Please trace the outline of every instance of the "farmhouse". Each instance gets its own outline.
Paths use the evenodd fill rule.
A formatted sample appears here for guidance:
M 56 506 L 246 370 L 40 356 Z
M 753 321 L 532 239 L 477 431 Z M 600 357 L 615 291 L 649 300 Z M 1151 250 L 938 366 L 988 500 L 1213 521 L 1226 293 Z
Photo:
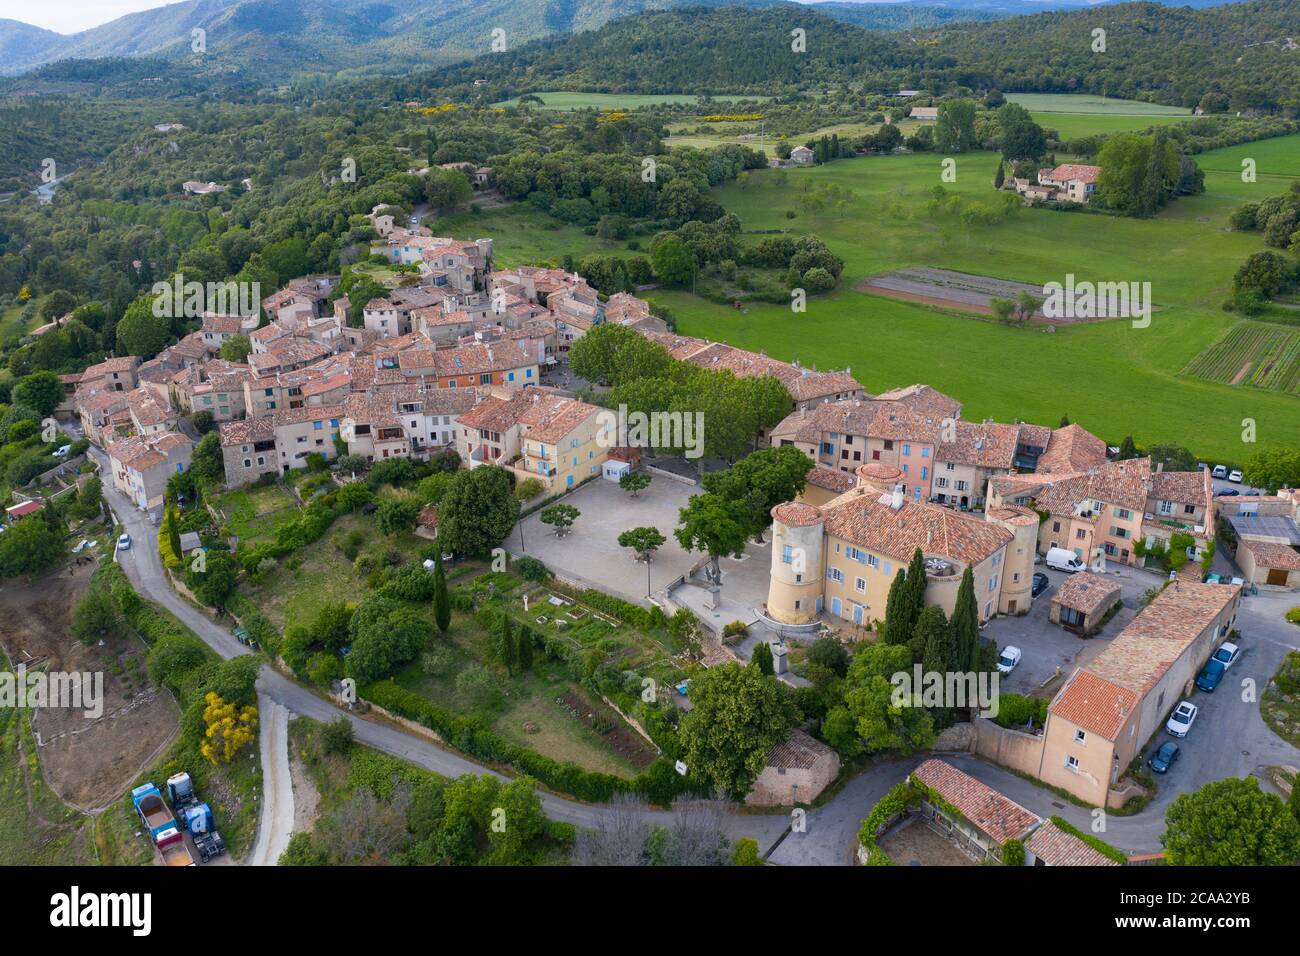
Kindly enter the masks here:
M 938 107 L 930 106 L 917 106 L 911 108 L 909 115 L 910 119 L 926 122 L 929 121 L 937 121 Z
M 815 161 L 815 155 L 814 151 L 806 146 L 801 145 L 793 148 L 790 153 L 789 160 L 792 164 L 799 165 L 813 165 Z
M 1056 187 L 1058 201 L 1067 201 L 1085 204 L 1094 196 L 1101 170 L 1099 166 L 1074 164 L 1063 164 L 1049 170 L 1039 170 L 1039 185 Z

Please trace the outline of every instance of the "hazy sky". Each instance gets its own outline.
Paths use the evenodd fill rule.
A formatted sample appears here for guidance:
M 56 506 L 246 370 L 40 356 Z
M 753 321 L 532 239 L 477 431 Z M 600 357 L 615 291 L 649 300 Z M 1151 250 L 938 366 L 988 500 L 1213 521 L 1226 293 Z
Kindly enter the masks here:
M 170 0 L 56 0 L 46 3 L 34 3 L 29 0 L 0 0 L 0 17 L 16 20 L 66 34 L 70 34 L 111 21 L 125 14 L 158 7 L 165 5 Z

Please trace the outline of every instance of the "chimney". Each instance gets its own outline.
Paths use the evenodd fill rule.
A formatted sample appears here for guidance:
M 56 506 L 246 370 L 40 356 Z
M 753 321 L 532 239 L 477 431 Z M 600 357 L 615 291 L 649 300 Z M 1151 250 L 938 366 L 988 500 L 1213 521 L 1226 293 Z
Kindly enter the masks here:
M 900 484 L 895 484 L 893 488 L 890 506 L 892 510 L 897 511 L 901 509 L 904 499 L 903 486 Z

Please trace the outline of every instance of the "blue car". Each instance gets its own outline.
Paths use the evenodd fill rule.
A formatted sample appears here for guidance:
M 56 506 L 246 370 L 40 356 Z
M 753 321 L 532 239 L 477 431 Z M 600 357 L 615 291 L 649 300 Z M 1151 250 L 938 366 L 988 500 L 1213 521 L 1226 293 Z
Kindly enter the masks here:
M 1196 685 L 1201 691 L 1213 692 L 1226 672 L 1226 666 L 1220 661 L 1216 659 L 1210 659 L 1196 679 Z
M 1167 772 L 1180 755 L 1180 749 L 1177 744 L 1171 741 L 1167 741 L 1161 745 L 1149 760 L 1149 765 L 1154 772 L 1163 774 Z

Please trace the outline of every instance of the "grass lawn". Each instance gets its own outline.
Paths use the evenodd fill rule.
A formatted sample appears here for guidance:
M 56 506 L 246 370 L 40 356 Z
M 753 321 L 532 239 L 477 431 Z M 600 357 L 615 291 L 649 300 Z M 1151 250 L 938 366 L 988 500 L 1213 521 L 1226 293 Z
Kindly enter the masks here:
M 339 517 L 320 541 L 283 561 L 263 579 L 246 587 L 247 596 L 281 630 L 290 622 L 313 620 L 324 601 L 358 601 L 368 593 L 364 574 L 359 574 L 339 546 L 354 530 L 363 536 L 363 550 L 390 551 L 403 562 L 414 558 L 429 542 L 412 534 L 387 537 L 378 532 L 373 518 L 357 514 Z
M 967 225 L 958 219 L 929 218 L 922 208 L 930 190 L 939 185 L 940 156 L 920 154 L 845 160 L 805 170 L 754 172 L 746 184 L 732 183 L 718 190 L 718 199 L 750 230 L 786 229 L 820 235 L 846 262 L 840 285 L 832 294 L 811 299 L 803 315 L 775 305 L 751 304 L 742 312 L 674 290 L 650 294 L 677 317 L 679 331 L 829 368 L 848 368 L 872 392 L 916 382 L 928 382 L 963 401 L 966 418 L 1020 419 L 1054 425 L 1064 414 L 1114 443 L 1129 433 L 1141 444 L 1177 442 L 1204 456 L 1240 463 L 1254 450 L 1240 442 L 1243 417 L 1256 419 L 1261 444 L 1300 444 L 1300 417 L 1293 397 L 1184 377 L 1181 370 L 1237 320 L 1219 308 L 1241 261 L 1264 246 L 1258 236 L 1229 231 L 1226 217 L 1239 203 L 1239 176 L 1215 170 L 1222 160 L 1206 153 L 1207 193 L 1178 200 L 1150 220 L 1021 208 L 999 225 Z M 1150 281 L 1158 311 L 1147 329 L 1119 320 L 1056 330 L 1022 329 L 853 291 L 859 279 L 903 266 L 936 266 L 1038 284 L 1053 280 Z M 958 157 L 956 192 L 988 200 L 997 157 L 980 152 Z M 816 213 L 804 208 L 805 190 L 824 183 L 842 186 L 855 194 L 843 213 L 832 203 Z
M 558 110 L 574 110 L 594 108 L 603 109 L 634 109 L 645 106 L 682 103 L 693 104 L 702 102 L 697 94 L 616 94 L 554 91 L 535 94 L 543 101 L 545 109 Z M 717 102 L 733 102 L 744 101 L 765 102 L 772 98 L 767 96 L 737 95 L 720 95 L 712 98 Z M 518 105 L 517 98 L 492 104 L 495 108 Z
M 1035 121 L 1045 128 L 1056 130 L 1061 138 L 1067 140 L 1091 135 L 1143 129 L 1158 124 L 1180 122 L 1193 116 L 1189 109 L 1130 100 L 1115 99 L 1083 94 L 1015 93 L 1006 95 L 1007 100 L 1023 106 L 1030 111 Z
M 629 762 L 605 746 L 600 735 L 568 714 L 554 701 L 557 696 L 567 692 L 590 696 L 569 679 L 563 662 L 548 661 L 539 653 L 532 672 L 510 676 L 491 669 L 496 692 L 474 700 L 457 690 L 457 676 L 467 669 L 482 665 L 491 658 L 491 637 L 474 616 L 456 613 L 446 638 L 434 638 L 433 646 L 447 641 L 453 652 L 446 667 L 436 675 L 426 674 L 419 660 L 395 675 L 397 683 L 448 710 L 479 715 L 489 726 L 511 742 L 562 762 L 570 761 L 590 771 L 613 774 L 630 779 L 637 773 Z
M 242 545 L 254 544 L 271 536 L 277 526 L 295 516 L 297 511 L 297 501 L 291 492 L 278 483 L 266 486 L 242 488 L 228 492 L 220 496 L 215 503 L 218 510 L 224 514 L 230 531 L 239 538 Z

